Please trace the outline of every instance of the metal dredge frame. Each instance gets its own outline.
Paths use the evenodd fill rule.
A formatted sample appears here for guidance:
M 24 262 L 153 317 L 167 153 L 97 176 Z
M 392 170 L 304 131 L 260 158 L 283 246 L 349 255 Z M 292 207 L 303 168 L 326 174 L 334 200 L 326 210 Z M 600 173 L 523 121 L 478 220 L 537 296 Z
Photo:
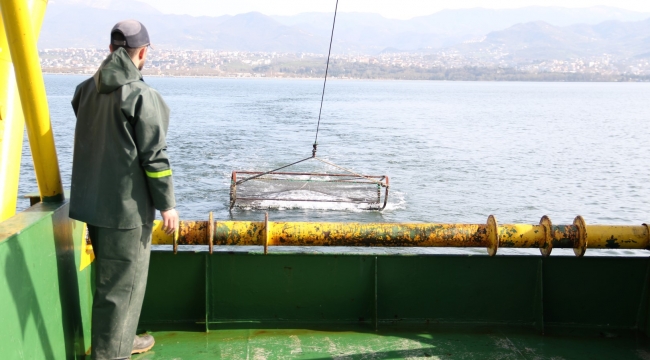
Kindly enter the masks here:
M 366 210 L 382 210 L 386 207 L 389 191 L 389 178 L 385 175 L 380 175 L 372 176 L 353 174 L 336 174 L 318 173 L 296 172 L 269 172 L 247 171 L 233 171 L 231 179 L 230 196 L 230 210 L 234 207 L 237 201 L 285 201 L 312 202 L 341 203 L 368 204 L 370 207 Z M 264 175 L 302 176 L 320 177 L 325 178 L 340 177 L 353 178 L 353 179 L 340 181 L 348 184 L 377 184 L 377 203 L 372 203 L 366 201 L 344 200 L 335 200 L 296 198 L 279 198 L 251 197 L 237 197 L 237 185 L 241 184 L 250 180 L 261 178 Z M 237 174 L 251 175 L 246 179 L 238 180 Z M 381 187 L 385 188 L 383 202 L 381 198 Z M 324 182 L 340 182 L 335 180 L 320 180 Z M 264 179 L 267 180 L 287 180 L 285 179 Z M 297 181 L 309 181 L 301 179 Z
M 266 200 L 279 201 L 318 202 L 370 204 L 369 210 L 383 210 L 387 205 L 389 182 L 387 176 L 370 176 L 362 175 L 352 170 L 335 164 L 329 161 L 316 156 L 318 147 L 318 138 L 325 92 L 327 80 L 337 13 L 338 11 L 338 0 L 337 0 L 335 7 L 329 46 L 327 60 L 316 129 L 314 142 L 312 146 L 312 156 L 302 159 L 265 172 L 237 171 L 233 171 L 231 180 L 230 199 L 230 211 L 234 207 L 237 200 L 262 201 Z M 376 203 L 361 200 L 357 201 L 353 199 L 347 200 L 301 199 L 275 199 L 259 197 L 251 197 L 245 198 L 237 196 L 237 185 L 272 174 L 279 175 L 294 176 L 331 177 L 353 177 L 353 180 L 357 180 L 359 184 L 377 184 L 377 189 L 378 195 Z M 348 173 L 349 174 L 338 174 L 277 172 L 279 171 L 312 159 L 316 160 Z M 237 179 L 237 173 L 252 175 L 243 179 Z M 385 188 L 385 192 L 383 205 L 381 199 L 381 187 Z M 338 182 L 334 180 L 324 180 L 327 182 Z M 266 180 L 284 180 L 267 178 Z M 356 182 L 348 181 L 344 181 L 349 184 Z M 372 206 L 372 204 L 377 204 L 377 206 Z

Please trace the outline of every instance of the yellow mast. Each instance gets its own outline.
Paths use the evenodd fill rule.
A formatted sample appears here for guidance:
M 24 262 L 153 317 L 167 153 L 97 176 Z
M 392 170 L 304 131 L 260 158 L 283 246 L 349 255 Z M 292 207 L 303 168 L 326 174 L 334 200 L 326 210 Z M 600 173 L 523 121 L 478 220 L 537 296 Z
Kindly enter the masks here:
M 4 24 L 0 17 L 0 223 L 15 214 L 18 189 L 24 130 L 24 117 L 15 79 L 14 70 L 7 40 Z M 39 34 L 45 12 L 47 1 L 41 0 L 34 0 L 29 3 L 34 34 Z
M 0 29 L 0 76 L 0 221 L 4 221 L 15 214 L 22 149 L 24 128 L 24 119 L 17 89 L 10 55 L 3 26 Z
M 13 64 L 18 93 L 14 91 L 13 78 L 10 71 L 0 72 L 0 82 L 4 77 L 6 84 L 4 101 L 10 96 L 20 99 L 34 164 L 40 194 L 43 201 L 60 201 L 64 198 L 49 111 L 37 48 L 37 37 L 48 0 L 32 0 L 31 5 L 25 0 L 1 0 L 0 4 L 6 37 L 6 44 L 2 51 L 5 61 L 3 70 L 12 66 L 6 64 L 7 59 L 6 50 L 10 53 Z M 22 141 L 22 116 L 12 116 L 11 136 L 7 138 L 3 137 L 3 141 L 10 141 L 6 148 L 12 149 L 2 156 L 2 161 L 7 161 L 7 174 L 1 174 L 10 186 L 3 188 L 3 215 L 10 212 L 10 196 L 16 197 L 17 182 L 20 163 L 20 149 Z M 5 102 L 6 106 L 11 104 L 12 114 L 16 114 L 14 103 Z M 15 212 L 15 199 L 13 206 Z

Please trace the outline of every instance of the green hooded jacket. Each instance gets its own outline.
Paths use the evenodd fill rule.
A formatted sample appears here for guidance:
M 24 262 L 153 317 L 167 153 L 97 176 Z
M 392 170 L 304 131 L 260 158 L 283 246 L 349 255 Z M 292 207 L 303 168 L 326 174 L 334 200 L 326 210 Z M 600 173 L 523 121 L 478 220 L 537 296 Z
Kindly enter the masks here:
M 124 49 L 120 48 L 107 57 L 93 77 L 78 85 L 71 103 L 77 118 L 75 133 L 70 202 L 70 217 L 98 227 L 125 229 L 135 228 L 154 221 L 155 209 L 165 211 L 175 207 L 171 167 L 166 151 L 165 139 L 169 121 L 169 109 L 158 92 L 148 86 L 142 79 L 141 74 Z

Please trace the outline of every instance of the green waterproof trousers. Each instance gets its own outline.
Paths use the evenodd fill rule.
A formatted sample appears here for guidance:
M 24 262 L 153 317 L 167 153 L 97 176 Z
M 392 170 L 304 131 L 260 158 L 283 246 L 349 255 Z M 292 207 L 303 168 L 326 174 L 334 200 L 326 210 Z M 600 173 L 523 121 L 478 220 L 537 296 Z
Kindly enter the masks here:
M 150 256 L 151 245 L 152 223 L 132 229 L 117 229 L 88 226 L 89 236 L 92 243 L 95 256 L 95 292 L 92 310 L 92 326 L 91 330 L 92 358 L 96 360 L 130 358 L 139 319 L 146 287 Z

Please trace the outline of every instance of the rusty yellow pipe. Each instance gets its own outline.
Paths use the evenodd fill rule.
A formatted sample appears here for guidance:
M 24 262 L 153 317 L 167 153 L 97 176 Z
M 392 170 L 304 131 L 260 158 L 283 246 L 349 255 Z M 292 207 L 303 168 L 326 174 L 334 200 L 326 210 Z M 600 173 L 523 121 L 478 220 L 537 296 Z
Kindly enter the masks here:
M 634 249 L 647 249 L 649 245 L 648 242 L 649 235 L 647 226 L 619 226 L 597 225 L 587 225 L 588 243 L 588 248 L 611 248 Z
M 402 246 L 441 247 L 486 247 L 485 225 L 475 224 L 403 224 L 381 223 L 320 223 L 298 222 L 269 222 L 268 246 L 385 246 L 398 247 Z M 214 245 L 263 245 L 265 223 L 248 221 L 216 221 L 213 241 Z M 179 245 L 208 245 L 208 221 L 181 221 L 179 241 Z M 153 244 L 172 244 L 172 237 L 164 233 L 160 221 L 154 223 Z
M 544 240 L 544 228 L 540 225 L 518 224 L 506 224 L 498 226 L 499 240 L 499 247 L 525 248 L 539 248 Z
M 266 229 L 264 221 L 215 221 L 212 240 L 214 245 L 263 245 L 272 246 L 358 246 L 413 247 L 483 247 L 490 248 L 491 244 L 488 238 L 488 224 L 454 224 L 346 223 L 285 222 L 269 222 Z M 550 241 L 548 255 L 552 248 L 573 248 L 578 256 L 583 256 L 585 247 L 598 248 L 647 249 L 650 243 L 650 232 L 646 225 L 632 226 L 587 225 L 583 231 L 577 222 L 571 225 L 551 225 L 549 220 L 548 225 L 548 235 L 544 225 L 512 224 L 496 225 L 498 244 L 491 253 L 496 253 L 497 247 L 524 248 L 544 248 L 545 242 Z M 178 245 L 208 245 L 210 240 L 210 227 L 208 221 L 181 221 L 180 233 Z M 158 221 L 154 228 L 153 244 L 172 244 L 172 237 L 165 234 L 161 229 L 161 225 Z
M 18 188 L 24 131 L 24 117 L 16 83 L 12 61 L 3 24 L 0 17 L 0 221 L 4 221 L 15 214 L 18 195 Z M 30 16 L 34 34 L 39 35 L 46 7 L 46 1 L 38 0 L 31 0 L 30 5 Z
M 284 245 L 311 246 L 387 246 L 394 247 L 409 246 L 432 247 L 487 247 L 486 226 L 478 224 L 412 224 L 382 223 L 308 223 L 286 222 L 272 222 L 270 228 L 269 246 Z
M 50 116 L 37 48 L 35 32 L 29 14 L 28 2 L 24 0 L 0 0 L 1 11 L 15 73 L 23 111 L 40 194 L 43 201 L 62 201 L 64 197 L 54 139 L 50 120 Z

